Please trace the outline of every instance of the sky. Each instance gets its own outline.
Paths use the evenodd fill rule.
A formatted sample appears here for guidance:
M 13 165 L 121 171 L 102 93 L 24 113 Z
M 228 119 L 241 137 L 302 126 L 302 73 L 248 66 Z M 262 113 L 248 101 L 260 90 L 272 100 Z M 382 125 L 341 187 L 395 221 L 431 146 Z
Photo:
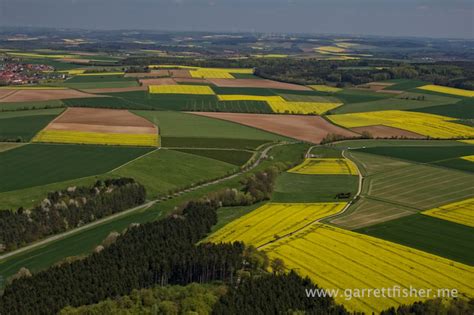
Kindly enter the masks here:
M 182 31 L 241 32 L 300 33 L 365 35 L 440 37 L 447 38 L 474 38 L 474 0 L 275 0 L 0 0 L 0 26 L 27 26 L 92 29 L 136 29 Z

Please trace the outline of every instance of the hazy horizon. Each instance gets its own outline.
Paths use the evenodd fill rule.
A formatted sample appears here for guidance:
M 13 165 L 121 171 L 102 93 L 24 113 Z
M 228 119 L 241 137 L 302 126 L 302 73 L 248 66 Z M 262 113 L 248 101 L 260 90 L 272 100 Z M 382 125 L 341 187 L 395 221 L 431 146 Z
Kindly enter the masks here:
M 406 37 L 464 38 L 470 39 L 474 38 L 474 2 L 464 0 L 444 1 L 398 0 L 362 0 L 357 2 L 349 0 L 238 0 L 238 2 L 230 0 L 51 0 L 0 0 L 0 26 L 16 26 L 116 30 L 125 29 L 169 31 L 246 32 L 328 34 L 367 35 Z

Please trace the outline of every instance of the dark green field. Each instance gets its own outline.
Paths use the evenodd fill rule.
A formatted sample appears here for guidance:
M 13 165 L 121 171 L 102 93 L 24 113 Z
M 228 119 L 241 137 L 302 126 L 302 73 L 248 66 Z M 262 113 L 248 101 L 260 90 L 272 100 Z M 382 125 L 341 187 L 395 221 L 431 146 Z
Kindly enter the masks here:
M 20 142 L 26 142 L 32 139 L 36 133 L 43 129 L 48 123 L 56 117 L 56 115 L 35 115 L 33 116 L 27 116 L 8 118 L 0 119 L 0 141 L 11 141 L 16 140 Z
M 248 95 L 269 96 L 275 96 L 276 94 L 272 89 L 264 88 L 251 88 L 229 87 L 221 87 L 213 86 L 212 88 L 215 92 L 217 94 L 221 94 L 230 95 L 234 94 L 239 95 Z
M 0 182 L 0 192 L 8 191 L 47 184 L 70 179 L 84 177 L 107 172 L 151 150 L 150 149 L 140 148 L 111 147 L 103 146 L 69 145 L 56 145 L 30 144 L 15 149 L 0 153 L 0 174 L 2 174 L 2 179 Z
M 251 157 L 253 154 L 252 152 L 239 150 L 222 150 L 200 149 L 179 149 L 175 151 L 178 151 L 196 155 L 210 158 L 216 160 L 225 162 L 233 165 L 240 166 L 244 165 Z
M 455 101 L 456 102 L 460 100 L 456 98 L 443 96 L 414 93 L 406 93 L 394 96 L 390 98 L 375 100 L 376 101 L 364 102 L 350 103 L 332 110 L 331 113 L 336 114 L 350 113 L 374 111 L 387 110 L 408 110 L 423 111 L 432 106 L 441 107 L 437 105 L 450 104 L 445 106 L 454 106 Z M 422 97 L 424 99 L 418 99 L 418 97 Z
M 90 83 L 95 82 L 99 83 L 108 82 L 113 82 L 132 81 L 136 81 L 136 79 L 134 78 L 125 77 L 122 75 L 78 75 L 71 78 L 66 81 L 68 83 Z
M 410 216 L 404 217 L 357 230 L 355 231 L 394 242 L 457 261 L 474 266 L 474 228 L 463 225 L 420 214 L 416 214 Z
M 105 97 L 103 98 L 87 98 L 67 99 L 63 100 L 64 105 L 72 107 L 88 107 L 101 108 L 124 109 L 148 109 L 148 106 L 144 106 L 130 102 L 122 98 L 112 97 Z
M 394 85 L 389 86 L 384 89 L 386 90 L 401 90 L 403 91 L 412 89 L 425 85 L 430 83 L 428 83 L 423 81 L 406 79 L 393 79 L 395 80 L 384 81 L 394 83 Z
M 257 148 L 257 147 L 266 143 L 271 142 L 271 140 L 257 140 L 243 139 L 221 138 L 205 138 L 183 137 L 162 137 L 161 142 L 163 147 L 178 148 L 221 148 L 244 149 L 249 149 L 251 150 Z
M 464 159 L 456 158 L 453 159 L 445 160 L 437 162 L 432 163 L 432 164 L 441 166 L 449 168 L 456 169 L 469 172 L 473 172 L 474 174 L 474 162 L 469 161 Z
M 353 197 L 357 191 L 358 181 L 358 176 L 334 175 L 310 175 L 290 173 L 283 173 L 278 177 L 272 199 L 275 202 L 324 202 L 347 201 L 345 200 L 337 199 L 336 195 L 340 193 L 346 193 L 350 192 Z
M 463 156 L 474 155 L 474 146 L 470 146 L 436 147 L 408 147 L 402 146 L 398 147 L 392 146 L 394 147 L 377 147 L 361 149 L 358 149 L 358 151 L 402 159 L 418 162 L 426 163 L 443 160 L 451 159 Z
M 474 100 L 470 99 L 464 99 L 454 104 L 427 107 L 415 109 L 411 110 L 414 111 L 445 116 L 456 118 L 465 119 L 474 119 Z
M 0 112 L 5 111 L 27 110 L 44 109 L 63 107 L 65 106 L 61 100 L 51 100 L 49 101 L 41 101 L 33 102 L 35 101 L 27 102 L 20 102 L 4 103 L 0 103 Z
M 367 91 L 361 91 L 353 89 L 344 89 L 346 90 L 331 94 L 341 100 L 344 104 L 357 103 L 374 101 L 389 98 L 394 96 L 392 95 L 382 93 L 378 93 Z

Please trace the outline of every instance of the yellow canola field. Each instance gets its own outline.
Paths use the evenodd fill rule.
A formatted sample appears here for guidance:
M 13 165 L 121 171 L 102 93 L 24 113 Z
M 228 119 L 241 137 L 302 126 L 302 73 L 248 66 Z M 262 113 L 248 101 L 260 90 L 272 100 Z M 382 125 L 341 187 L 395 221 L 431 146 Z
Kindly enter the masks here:
M 247 244 L 251 244 L 257 247 L 268 243 L 302 228 L 310 223 L 333 214 L 340 212 L 347 203 L 336 202 L 334 203 L 269 203 L 260 207 L 248 214 L 228 224 L 210 236 L 207 240 L 214 243 L 225 242 L 243 241 Z
M 316 50 L 322 53 L 342 53 L 346 52 L 346 49 L 344 48 L 339 47 L 335 46 L 319 46 L 321 47 L 317 47 Z
M 417 88 L 419 89 L 441 93 L 454 95 L 468 97 L 473 97 L 474 95 L 474 91 L 467 90 L 455 88 L 436 85 L 425 85 Z
M 410 304 L 418 300 L 424 300 L 424 297 L 402 297 L 395 296 L 393 288 L 397 287 L 402 290 L 419 289 L 431 289 L 433 294 L 437 294 L 439 289 L 457 289 L 460 295 L 474 297 L 474 267 L 466 265 L 421 251 L 373 237 L 326 225 L 316 223 L 287 238 L 282 239 L 263 248 L 268 254 L 271 259 L 282 258 L 288 269 L 293 269 L 304 276 L 308 276 L 319 286 L 328 290 L 339 290 L 339 294 L 335 298 L 336 302 L 341 303 L 351 311 L 364 311 L 368 314 L 377 313 L 392 306 L 396 307 L 401 304 Z M 374 290 L 369 298 L 367 290 L 385 288 L 385 297 L 378 293 L 379 297 L 374 297 Z M 365 297 L 355 295 L 365 289 Z M 392 289 L 392 297 L 388 297 L 388 287 Z M 352 299 L 349 293 L 353 292 Z
M 68 70 L 65 70 L 57 71 L 63 73 L 67 73 L 71 75 L 75 75 L 82 74 L 87 70 L 84 69 L 72 69 Z
M 248 95 L 218 95 L 218 99 L 221 101 L 266 101 L 271 108 L 273 112 L 277 113 L 302 114 L 315 114 L 319 115 L 327 111 L 342 105 L 342 103 L 328 102 L 304 102 L 286 101 L 283 97 L 279 96 L 270 96 Z
M 471 156 L 464 156 L 460 158 L 468 161 L 473 162 L 474 162 L 474 155 L 469 155 Z
M 340 88 L 324 85 L 309 85 L 310 88 L 316 91 L 325 92 L 337 92 L 343 90 Z
M 472 140 L 461 140 L 459 141 L 465 143 L 469 144 L 473 144 L 474 146 L 474 139 Z
M 358 173 L 357 168 L 352 161 L 342 158 L 307 158 L 303 163 L 289 170 L 288 172 L 295 173 L 304 174 L 325 175 L 329 174 L 336 175 L 340 174 L 345 175 L 357 175 Z
M 285 101 L 281 102 L 277 101 L 269 101 L 267 102 L 273 111 L 277 113 L 300 114 L 314 114 L 319 115 L 342 105 L 342 103 L 322 102 L 299 102 Z
M 234 79 L 235 77 L 231 74 L 228 72 L 222 71 L 218 71 L 211 69 L 207 70 L 203 69 L 200 69 L 196 70 L 191 70 L 190 73 L 193 78 L 217 79 Z
M 74 58 L 78 57 L 77 55 L 55 54 L 41 54 L 31 53 L 11 52 L 7 52 L 8 55 L 18 56 L 20 57 L 39 58 L 48 58 L 57 59 L 70 58 Z
M 215 95 L 214 91 L 208 86 L 200 85 L 149 85 L 149 93 L 154 94 L 184 94 L 205 95 Z
M 474 198 L 470 198 L 462 201 L 449 204 L 436 208 L 422 212 L 423 214 L 449 221 L 469 226 L 474 227 Z
M 472 127 L 456 123 L 450 121 L 455 119 L 437 115 L 424 113 L 400 111 L 396 110 L 389 110 L 385 111 L 380 111 L 357 113 L 334 115 L 327 116 L 330 120 L 339 125 L 349 128 L 376 125 L 382 125 L 407 130 L 416 133 L 434 138 L 453 138 L 474 137 L 474 128 Z
M 137 146 L 155 147 L 159 145 L 159 136 L 156 134 L 131 134 L 109 133 L 88 132 L 55 130 L 43 130 L 36 135 L 32 141 L 35 142 L 58 143 L 94 144 L 105 145 L 114 145 Z

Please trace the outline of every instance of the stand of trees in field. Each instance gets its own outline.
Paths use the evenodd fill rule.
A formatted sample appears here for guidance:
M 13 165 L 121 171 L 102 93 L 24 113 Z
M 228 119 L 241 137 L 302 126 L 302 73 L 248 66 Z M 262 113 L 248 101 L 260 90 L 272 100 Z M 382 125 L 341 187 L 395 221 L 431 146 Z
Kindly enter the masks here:
M 31 209 L 20 208 L 16 211 L 6 210 L 0 211 L 0 252 L 12 250 L 51 235 L 63 232 L 83 225 L 115 213 L 117 213 L 144 203 L 146 196 L 145 187 L 129 178 L 119 178 L 96 182 L 92 187 L 71 187 L 65 190 L 49 193 L 41 203 Z
M 348 84 L 357 85 L 375 81 L 394 79 L 408 79 L 421 80 L 441 85 L 474 90 L 474 62 L 446 62 L 424 63 L 406 63 L 398 61 L 382 60 L 347 60 L 343 61 L 331 60 L 283 58 L 253 58 L 237 60 L 221 59 L 205 59 L 193 60 L 181 58 L 165 57 L 131 57 L 123 61 L 123 65 L 131 65 L 170 64 L 207 67 L 256 68 L 256 75 L 265 78 L 300 84 L 322 84 L 329 83 L 341 86 Z
M 174 284 L 185 285 L 193 282 L 206 283 L 217 280 L 232 284 L 237 280 L 236 272 L 244 267 L 244 247 L 243 243 L 225 244 L 195 244 L 204 237 L 217 222 L 216 209 L 223 205 L 246 205 L 268 199 L 273 189 L 275 179 L 280 169 L 275 166 L 263 171 L 257 172 L 244 180 L 242 190 L 225 190 L 212 194 L 201 200 L 190 202 L 178 209 L 166 219 L 133 227 L 102 250 L 82 259 L 64 263 L 32 275 L 25 270 L 6 286 L 0 301 L 0 314 L 52 314 L 69 305 L 74 306 L 95 303 L 105 299 L 130 293 L 132 289 L 146 288 L 156 284 L 163 285 Z M 248 261 L 263 261 L 258 259 L 248 259 Z

